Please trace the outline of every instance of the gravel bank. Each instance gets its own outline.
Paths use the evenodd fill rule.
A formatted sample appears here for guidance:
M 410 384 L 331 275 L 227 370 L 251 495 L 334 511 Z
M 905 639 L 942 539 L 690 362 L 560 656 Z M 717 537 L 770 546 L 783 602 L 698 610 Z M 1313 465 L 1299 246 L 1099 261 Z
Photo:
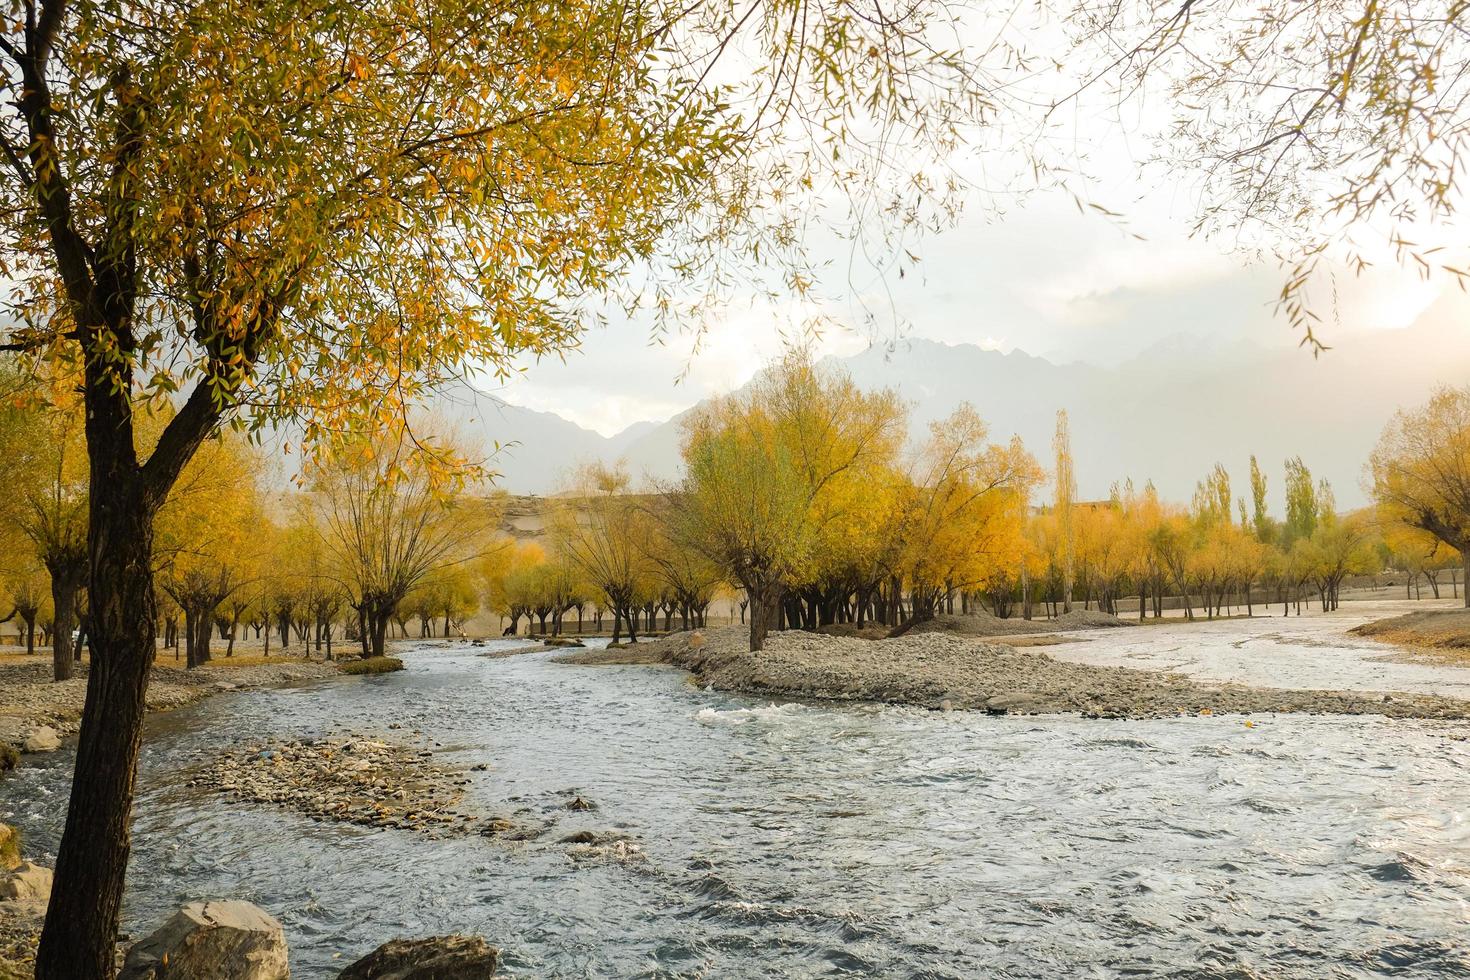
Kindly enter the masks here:
M 724 690 L 765 696 L 901 703 L 942 710 L 967 709 L 1016 714 L 1073 713 L 1102 718 L 1166 717 L 1181 714 L 1313 713 L 1318 714 L 1375 714 L 1401 718 L 1470 719 L 1470 701 L 1429 695 L 1364 693 L 1247 687 L 1243 685 L 1199 683 L 1171 672 L 1087 665 L 1058 660 L 1040 650 L 979 642 L 944 633 L 929 633 L 873 642 L 796 632 L 772 633 L 763 653 L 749 653 L 744 630 L 728 627 L 699 634 L 679 634 L 625 651 L 602 651 L 565 660 L 580 663 L 619 663 L 619 654 L 633 654 L 637 663 L 667 662 L 689 669 L 700 683 Z
M 190 786 L 209 788 L 240 800 L 276 806 L 322 820 L 414 830 L 433 836 L 466 831 L 474 817 L 458 809 L 467 780 L 456 772 L 434 764 L 431 750 L 387 743 L 360 735 L 316 740 L 270 741 L 229 752 L 188 782 Z
M 87 664 L 80 665 L 76 676 L 66 682 L 53 682 L 51 660 L 38 658 L 32 661 L 0 664 L 0 741 L 20 748 L 39 729 L 48 728 L 61 738 L 77 733 L 86 691 Z M 155 664 L 147 693 L 149 711 L 171 710 L 223 691 L 283 684 L 338 675 L 336 664 L 305 660 L 258 663 L 242 666 L 207 665 L 193 670 Z

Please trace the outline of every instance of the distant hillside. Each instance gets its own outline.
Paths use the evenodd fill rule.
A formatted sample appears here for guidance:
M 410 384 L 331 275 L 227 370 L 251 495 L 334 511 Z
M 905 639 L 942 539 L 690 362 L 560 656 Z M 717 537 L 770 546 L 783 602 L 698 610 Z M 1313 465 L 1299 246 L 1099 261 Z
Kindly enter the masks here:
M 1217 460 L 1226 464 L 1242 493 L 1249 454 L 1255 453 L 1269 472 L 1273 497 L 1279 493 L 1282 462 L 1300 454 L 1316 476 L 1330 479 L 1344 508 L 1364 503 L 1361 469 L 1384 424 L 1398 406 L 1422 401 L 1435 385 L 1470 380 L 1470 331 L 1416 327 L 1338 337 L 1338 345 L 1319 358 L 1297 349 L 1269 350 L 1233 345 L 1222 337 L 1206 348 L 1166 342 L 1117 367 L 1056 363 L 1020 352 L 1007 353 L 917 339 L 887 349 L 876 347 L 837 362 L 866 388 L 893 387 L 911 402 L 915 436 L 962 401 L 970 401 L 988 422 L 997 441 L 1017 433 L 1044 464 L 1049 454 L 1057 409 L 1068 410 L 1081 497 L 1102 498 L 1116 479 L 1151 479 L 1167 498 L 1187 500 L 1196 482 Z M 610 439 L 551 414 L 509 406 L 483 396 L 454 400 L 478 406 L 460 416 L 466 430 L 486 440 L 515 441 L 497 459 L 504 487 L 514 493 L 553 493 L 565 472 L 579 460 L 624 458 L 636 475 L 666 480 L 678 475 L 679 417 L 662 424 L 641 423 Z

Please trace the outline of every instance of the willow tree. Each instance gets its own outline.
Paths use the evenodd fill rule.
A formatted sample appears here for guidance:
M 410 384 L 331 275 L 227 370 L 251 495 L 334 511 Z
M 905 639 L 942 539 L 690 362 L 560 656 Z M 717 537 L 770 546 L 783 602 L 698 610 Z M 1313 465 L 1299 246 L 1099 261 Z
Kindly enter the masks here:
M 87 461 L 76 397 L 65 381 L 53 376 L 38 382 L 28 397 L 15 398 L 0 411 L 0 453 L 9 463 L 10 489 L 0 506 L 0 514 L 26 538 L 25 546 L 46 570 L 50 585 L 52 620 L 51 633 L 54 681 L 71 679 L 79 651 L 73 650 L 73 633 L 77 623 L 79 598 L 87 583 L 88 562 L 87 539 L 88 514 Z M 14 387 L 17 379 L 12 375 L 3 382 L 7 389 Z
M 340 444 L 315 467 L 309 503 L 315 512 L 311 525 L 320 533 L 331 567 L 335 569 L 357 615 L 363 657 L 385 656 L 388 625 L 407 596 L 434 575 L 470 561 L 496 519 L 498 502 L 462 493 L 458 477 L 435 466 L 438 457 L 426 455 L 404 442 L 382 442 L 356 439 Z M 454 489 L 441 485 L 446 478 L 456 482 Z
M 687 420 L 683 453 L 687 475 L 678 493 L 677 535 L 745 589 L 750 603 L 750 649 L 762 650 L 768 630 L 778 623 L 787 590 L 811 577 L 822 536 L 850 510 L 864 506 L 869 489 L 892 460 L 903 435 L 905 410 L 892 391 L 863 392 L 842 372 L 813 365 L 800 351 L 791 353 L 739 393 L 706 406 Z
M 148 671 L 153 652 L 152 521 L 186 462 L 218 426 L 294 423 L 310 442 L 325 433 L 403 425 L 403 404 L 470 364 L 505 372 L 515 357 L 571 347 L 610 293 L 673 317 L 683 304 L 665 301 L 691 279 L 727 292 L 740 269 L 778 268 L 783 289 L 806 292 L 815 278 L 800 245 L 802 227 L 828 214 L 848 232 L 868 215 L 895 232 L 945 221 L 952 186 L 937 163 L 991 106 L 985 61 L 963 41 L 950 7 L 913 4 L 896 12 L 873 0 L 839 4 L 575 0 L 535 3 L 506 0 L 9 0 L 0 39 L 6 111 L 0 121 L 1 269 L 12 284 L 6 347 L 81 373 L 89 470 L 90 674 L 72 792 L 37 969 L 40 980 L 110 976 Z M 134 417 L 148 398 L 170 398 L 180 407 L 150 452 L 139 448 Z M 852 210 L 817 208 L 820 196 L 854 199 Z
M 1437 392 L 1427 403 L 1413 410 L 1398 412 L 1385 429 L 1369 463 L 1373 494 L 1381 520 L 1419 530 L 1458 551 L 1466 571 L 1466 608 L 1470 608 L 1470 510 L 1470 388 L 1446 388 Z
M 1024 556 L 1024 535 L 1030 493 L 1042 476 L 1041 469 L 1016 437 L 1007 445 L 987 444 L 988 428 L 971 405 L 962 404 L 949 418 L 930 424 L 930 437 L 920 449 L 910 470 L 902 505 L 904 514 L 900 535 L 905 544 L 901 569 L 908 579 L 912 605 L 912 616 L 899 630 L 904 632 L 916 623 L 932 619 L 944 601 L 957 592 L 980 591 L 1017 566 Z M 1066 561 L 1070 563 L 1074 542 L 1070 525 L 1064 529 Z M 1064 590 L 1071 587 L 1070 567 L 1064 579 Z
M 605 607 L 614 613 L 613 638 L 619 640 L 623 622 L 627 623 L 629 642 L 637 642 L 635 608 L 639 605 L 656 568 L 649 557 L 654 530 L 650 516 L 642 502 L 630 494 L 630 478 L 624 467 L 590 464 L 579 468 L 562 498 L 548 512 L 548 529 L 555 551 L 569 559 L 579 576 L 595 589 Z

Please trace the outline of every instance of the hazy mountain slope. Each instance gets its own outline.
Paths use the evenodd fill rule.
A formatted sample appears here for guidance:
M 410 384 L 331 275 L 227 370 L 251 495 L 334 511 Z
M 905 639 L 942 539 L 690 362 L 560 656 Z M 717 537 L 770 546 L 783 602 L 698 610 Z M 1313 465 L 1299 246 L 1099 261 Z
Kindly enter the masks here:
M 916 339 L 889 350 L 874 348 L 839 362 L 864 387 L 894 386 L 911 404 L 915 437 L 966 399 L 976 406 L 999 441 L 1017 433 L 1043 463 L 1049 463 L 1057 409 L 1069 412 L 1079 490 L 1084 497 L 1104 496 L 1111 482 L 1131 476 L 1140 483 L 1151 478 L 1166 497 L 1187 501 L 1196 482 L 1218 460 L 1235 476 L 1237 494 L 1245 492 L 1248 455 L 1255 453 L 1266 467 L 1277 507 L 1282 463 L 1288 455 L 1301 455 L 1315 475 L 1331 480 L 1342 506 L 1362 504 L 1361 469 L 1385 422 L 1397 407 L 1422 401 L 1435 385 L 1470 380 L 1470 334 L 1463 330 L 1415 327 L 1338 338 L 1338 346 L 1318 359 L 1299 349 L 1265 350 L 1235 346 L 1222 339 L 1207 347 L 1163 343 L 1116 367 L 1055 363 L 1019 352 L 1006 353 Z M 626 459 L 634 474 L 666 480 L 678 473 L 679 417 L 662 424 L 641 423 L 609 440 L 548 413 L 500 406 L 479 409 L 474 422 L 481 432 L 519 441 L 498 459 L 505 487 L 513 492 L 545 493 L 556 489 L 559 475 L 581 458 Z

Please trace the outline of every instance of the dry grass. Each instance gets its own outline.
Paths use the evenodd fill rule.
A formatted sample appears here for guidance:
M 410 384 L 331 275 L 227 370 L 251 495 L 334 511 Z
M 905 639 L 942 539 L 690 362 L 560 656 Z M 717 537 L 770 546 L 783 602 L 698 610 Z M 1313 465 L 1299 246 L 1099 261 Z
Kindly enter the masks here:
M 1420 611 L 1367 623 L 1351 629 L 1351 633 L 1408 648 L 1417 658 L 1448 665 L 1470 666 L 1470 609 Z

